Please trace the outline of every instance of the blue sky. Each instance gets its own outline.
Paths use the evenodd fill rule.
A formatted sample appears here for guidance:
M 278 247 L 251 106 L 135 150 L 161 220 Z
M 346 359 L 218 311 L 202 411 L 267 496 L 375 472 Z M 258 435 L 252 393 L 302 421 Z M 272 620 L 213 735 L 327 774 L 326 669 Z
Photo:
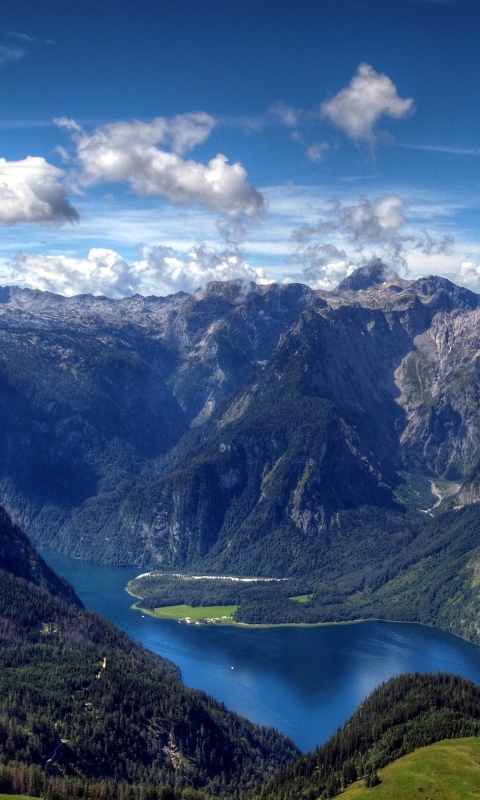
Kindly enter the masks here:
M 474 0 L 327 0 L 284 2 L 237 0 L 139 0 L 134 2 L 18 0 L 3 11 L 0 35 L 0 281 L 70 294 L 87 291 L 117 297 L 134 293 L 163 294 L 182 289 L 191 290 L 207 280 L 243 276 L 262 281 L 302 280 L 317 288 L 330 288 L 374 254 L 382 257 L 397 273 L 412 278 L 434 271 L 480 292 L 480 103 L 480 4 Z

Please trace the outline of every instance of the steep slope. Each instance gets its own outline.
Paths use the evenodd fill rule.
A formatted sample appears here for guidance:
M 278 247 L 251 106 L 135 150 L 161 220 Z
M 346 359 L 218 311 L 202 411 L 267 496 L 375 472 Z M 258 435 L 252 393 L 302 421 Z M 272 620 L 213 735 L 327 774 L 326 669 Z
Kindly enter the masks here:
M 236 797 L 298 753 L 293 743 L 274 731 L 247 722 L 201 692 L 186 689 L 172 664 L 145 651 L 107 621 L 66 601 L 64 592 L 51 593 L 47 584 L 37 585 L 4 568 L 12 565 L 30 564 L 25 577 L 34 577 L 42 563 L 24 538 L 4 515 L 1 542 L 8 550 L 9 560 L 3 559 L 0 571 L 0 761 L 4 764 L 23 761 L 50 775 L 116 782 L 205 787 L 213 794 Z
M 256 287 L 234 282 L 227 284 L 212 284 L 204 291 L 190 296 L 182 293 L 166 298 L 128 298 L 118 301 L 88 296 L 64 298 L 52 294 L 11 288 L 3 289 L 0 298 L 0 410 L 0 487 L 2 500 L 40 542 L 48 546 L 70 514 L 93 497 L 103 496 L 113 510 L 129 487 L 158 473 L 160 459 L 180 440 L 191 424 L 208 418 L 219 402 L 232 394 L 272 354 L 280 338 L 307 304 L 326 305 L 306 287 L 274 287 L 264 295 Z M 103 557 L 108 561 L 120 559 L 114 547 L 102 536 Z M 125 562 L 131 559 L 125 547 L 119 556 Z
M 224 414 L 219 415 L 204 441 L 194 443 L 190 452 L 184 452 L 162 480 L 133 495 L 122 504 L 120 516 L 125 535 L 133 531 L 132 543 L 146 536 L 157 560 L 170 566 L 193 565 L 203 559 L 211 568 L 250 571 L 256 568 L 272 575 L 289 569 L 292 563 L 292 551 L 308 536 L 320 540 L 336 511 L 367 505 L 394 507 L 393 490 L 397 481 L 396 470 L 400 456 L 394 430 L 401 424 L 401 411 L 393 398 L 397 390 L 387 363 L 382 371 L 376 360 L 376 338 L 384 340 L 390 329 L 381 311 L 374 315 L 376 328 L 367 328 L 372 314 L 359 309 L 348 315 L 341 310 L 326 316 L 308 308 L 282 341 L 272 358 L 235 398 Z M 400 336 L 395 331 L 391 361 L 396 362 Z M 409 336 L 402 331 L 405 350 L 409 345 Z
M 40 544 L 109 563 L 204 568 L 275 575 L 302 572 L 308 567 L 305 550 L 318 566 L 330 550 L 336 515 L 368 507 L 388 514 L 408 509 L 430 511 L 466 484 L 458 503 L 474 502 L 480 495 L 474 476 L 480 456 L 479 296 L 434 276 L 411 282 L 398 279 L 376 260 L 347 278 L 334 292 L 316 293 L 302 285 L 259 287 L 237 281 L 210 284 L 202 291 L 163 298 L 128 298 L 118 301 L 88 296 L 68 298 L 28 290 L 4 289 L 0 298 L 0 407 L 0 496 Z
M 47 590 L 53 595 L 82 608 L 82 604 L 76 595 L 71 585 L 64 579 L 58 576 L 45 562 L 32 545 L 29 539 L 19 527 L 13 524 L 5 509 L 0 505 L 0 569 L 26 581 Z

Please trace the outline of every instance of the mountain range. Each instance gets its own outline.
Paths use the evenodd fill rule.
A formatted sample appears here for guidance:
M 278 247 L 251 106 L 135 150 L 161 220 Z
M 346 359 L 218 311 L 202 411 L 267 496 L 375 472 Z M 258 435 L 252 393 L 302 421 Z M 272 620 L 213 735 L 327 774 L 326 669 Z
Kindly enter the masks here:
M 391 273 L 376 259 L 344 280 L 334 292 L 319 292 L 299 284 L 260 286 L 239 281 L 212 283 L 192 294 L 180 293 L 163 298 L 138 296 L 117 300 L 86 295 L 69 298 L 10 286 L 0 290 L 0 498 L 37 544 L 103 563 L 239 574 L 291 579 L 290 594 L 312 592 L 338 618 L 375 610 L 386 615 L 388 606 L 401 604 L 401 575 L 418 569 L 441 568 L 440 583 L 455 562 L 455 576 L 475 606 L 477 501 L 480 497 L 479 295 L 436 276 L 406 282 Z M 276 601 L 298 621 L 318 619 L 314 599 L 300 607 L 282 601 L 277 591 Z M 377 590 L 391 597 L 378 607 Z

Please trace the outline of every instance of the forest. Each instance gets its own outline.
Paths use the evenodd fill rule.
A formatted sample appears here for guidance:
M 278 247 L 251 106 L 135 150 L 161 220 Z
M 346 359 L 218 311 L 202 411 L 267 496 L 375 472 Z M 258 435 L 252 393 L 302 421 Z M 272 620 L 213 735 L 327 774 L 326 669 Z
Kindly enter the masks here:
M 329 549 L 321 554 L 315 542 L 306 538 L 303 558 L 307 561 L 310 554 L 311 571 L 290 574 L 285 580 L 244 583 L 221 580 L 188 580 L 188 573 L 182 578 L 164 572 L 132 581 L 129 588 L 139 598 L 137 606 L 147 609 L 183 604 L 202 606 L 235 604 L 240 606 L 233 617 L 236 622 L 258 624 L 337 622 L 376 618 L 435 625 L 476 643 L 480 642 L 477 622 L 480 612 L 475 580 L 477 565 L 480 561 L 478 538 L 480 510 L 476 503 L 461 509 L 448 511 L 435 518 L 368 508 L 338 514 L 330 531 Z M 308 602 L 298 603 L 290 598 L 309 594 Z
M 172 789 L 203 788 L 211 795 L 238 797 L 256 785 L 269 773 L 298 755 L 298 750 L 292 742 L 274 730 L 255 725 L 230 712 L 220 703 L 200 692 L 186 689 L 172 663 L 149 653 L 104 619 L 53 596 L 43 588 L 0 569 L 0 764 L 7 766 L 13 761 L 41 768 L 48 779 L 70 777 L 85 782 L 104 780 L 112 784 L 165 785 Z

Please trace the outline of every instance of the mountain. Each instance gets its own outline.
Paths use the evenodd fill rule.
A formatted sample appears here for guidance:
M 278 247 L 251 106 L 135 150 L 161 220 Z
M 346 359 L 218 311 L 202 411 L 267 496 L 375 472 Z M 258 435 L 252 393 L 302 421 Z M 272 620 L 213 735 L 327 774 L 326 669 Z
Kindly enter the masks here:
M 292 742 L 274 730 L 257 726 L 226 710 L 224 706 L 203 693 L 186 688 L 171 663 L 146 651 L 106 620 L 84 609 L 71 590 L 47 568 L 26 538 L 1 509 L 2 561 L 0 571 L 0 782 L 26 773 L 22 763 L 29 765 L 29 779 L 44 789 L 51 780 L 73 779 L 63 787 L 69 797 L 84 797 L 85 781 L 134 784 L 175 786 L 179 791 L 184 787 L 204 788 L 212 795 L 237 797 L 300 753 Z
M 367 590 L 374 592 L 396 576 L 400 564 L 413 564 L 409 554 L 427 551 L 427 531 L 437 531 L 440 550 L 456 526 L 447 509 L 475 504 L 480 497 L 479 296 L 434 275 L 414 281 L 399 280 L 377 259 L 351 275 L 334 292 L 315 292 L 301 284 L 261 287 L 239 281 L 216 282 L 192 294 L 113 300 L 85 295 L 71 298 L 7 287 L 0 293 L 1 383 L 0 496 L 39 544 L 105 563 L 122 564 L 302 579 L 299 593 L 320 590 L 322 574 L 332 576 L 326 596 L 331 598 L 333 574 L 338 590 L 331 608 L 347 613 L 346 596 L 360 614 Z M 429 528 L 432 515 L 442 517 L 438 528 Z M 470 539 L 462 564 L 477 543 Z
M 29 583 L 47 590 L 54 595 L 80 608 L 82 604 L 69 583 L 64 579 L 58 576 L 45 562 L 35 549 L 26 535 L 17 525 L 13 524 L 5 509 L 0 505 L 0 569 Z

